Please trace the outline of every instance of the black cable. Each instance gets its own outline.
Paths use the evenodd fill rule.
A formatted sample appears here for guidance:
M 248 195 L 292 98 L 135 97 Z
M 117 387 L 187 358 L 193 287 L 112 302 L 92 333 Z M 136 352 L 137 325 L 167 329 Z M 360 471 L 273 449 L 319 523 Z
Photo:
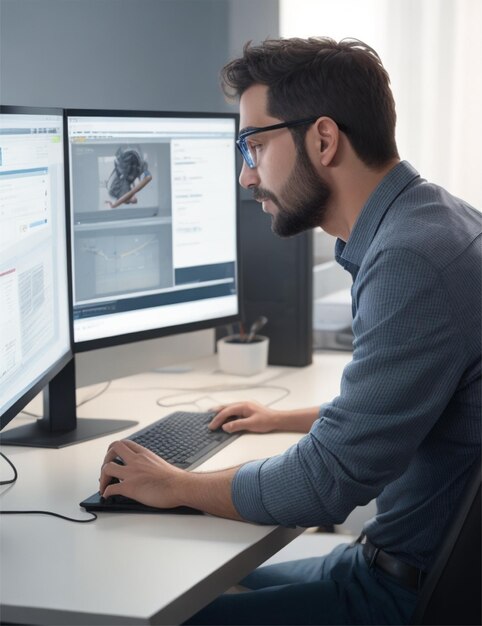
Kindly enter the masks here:
M 0 454 L 11 467 L 13 471 L 14 475 L 13 479 L 12 479 L 5 481 L 0 481 L 0 486 L 5 485 L 13 484 L 17 479 L 18 477 L 18 473 L 16 468 L 13 463 L 9 460 L 7 456 L 5 456 L 1 451 Z
M 97 516 L 94 512 L 88 512 L 92 517 L 88 519 L 77 519 L 69 517 L 53 512 L 40 510 L 0 510 L 0 515 L 12 515 L 35 514 L 39 514 L 51 516 L 77 523 L 88 523 L 96 520 Z M 6 481 L 1 481 L 0 485 L 8 485 L 14 483 L 18 477 L 18 473 L 15 466 L 6 455 L 0 452 L 0 454 L 11 467 L 13 469 L 14 475 L 13 479 Z
M 56 513 L 48 511 L 38 510 L 8 510 L 6 511 L 0 510 L 0 515 L 13 515 L 34 514 L 38 514 L 51 516 L 59 518 L 65 520 L 77 523 L 89 523 L 94 521 L 97 519 L 97 515 L 92 512 L 88 512 L 92 517 L 84 520 L 72 518 Z

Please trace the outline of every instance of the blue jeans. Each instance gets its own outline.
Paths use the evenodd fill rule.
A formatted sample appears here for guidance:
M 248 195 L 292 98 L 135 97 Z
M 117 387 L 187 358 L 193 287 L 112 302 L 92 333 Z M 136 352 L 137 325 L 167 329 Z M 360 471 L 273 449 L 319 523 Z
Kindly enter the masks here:
M 239 583 L 251 591 L 237 594 L 224 594 L 189 619 L 185 624 L 234 625 L 259 625 L 278 624 L 282 625 L 385 624 L 407 624 L 417 602 L 417 593 L 404 588 L 375 568 L 369 568 L 362 554 L 362 546 L 344 544 L 336 547 L 329 555 L 273 565 L 256 569 Z

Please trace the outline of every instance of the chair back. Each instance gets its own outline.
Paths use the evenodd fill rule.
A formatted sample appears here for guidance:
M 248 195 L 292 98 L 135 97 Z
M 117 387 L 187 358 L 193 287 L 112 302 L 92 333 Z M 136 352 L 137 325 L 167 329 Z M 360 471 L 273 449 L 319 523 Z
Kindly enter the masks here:
M 410 623 L 417 625 L 481 625 L 481 537 L 482 533 L 481 522 L 481 471 L 480 460 L 478 460 L 466 488 L 461 501 L 449 525 L 434 563 L 421 590 L 418 603 Z

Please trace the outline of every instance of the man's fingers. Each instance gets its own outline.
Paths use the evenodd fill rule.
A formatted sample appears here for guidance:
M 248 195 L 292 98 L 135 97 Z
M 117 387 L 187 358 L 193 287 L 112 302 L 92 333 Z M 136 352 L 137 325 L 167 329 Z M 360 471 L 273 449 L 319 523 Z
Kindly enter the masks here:
M 102 468 L 101 475 L 99 479 L 99 489 L 101 493 L 112 480 L 114 477 L 120 481 L 124 480 L 127 471 L 125 465 L 118 463 L 114 461 L 109 462 L 104 464 Z
M 123 443 L 127 449 L 131 452 L 131 457 L 135 455 L 136 453 L 145 452 L 149 452 L 148 449 L 141 445 L 131 440 L 127 439 L 126 439 L 121 442 L 122 443 Z
M 229 417 L 237 416 L 242 414 L 242 404 L 236 403 L 223 407 L 217 414 L 210 423 L 209 426 L 210 429 L 215 430 L 221 426 Z
M 135 456 L 137 454 L 141 452 L 150 453 L 146 448 L 135 442 L 127 439 L 123 440 L 115 441 L 110 444 L 109 448 L 104 460 L 104 464 L 119 458 L 126 464 L 130 462 Z
M 222 425 L 222 429 L 227 432 L 231 433 L 240 431 L 249 430 L 252 421 L 251 418 L 243 418 L 241 419 L 236 419 L 226 423 Z
M 109 446 L 108 451 L 103 462 L 106 463 L 114 460 L 118 457 L 126 463 L 136 454 L 128 443 L 134 443 L 127 440 L 119 440 L 112 442 Z
M 99 490 L 103 498 L 107 498 L 113 495 L 127 495 L 123 492 L 125 491 L 124 483 L 120 482 L 119 483 L 109 484 L 105 486 L 105 488 Z
M 101 475 L 99 479 L 99 488 L 102 494 L 103 489 L 108 485 L 112 478 L 124 479 L 126 472 L 125 465 L 131 462 L 136 454 L 139 450 L 129 444 L 133 444 L 144 451 L 143 447 L 126 440 L 121 441 L 115 441 L 110 444 L 101 469 Z

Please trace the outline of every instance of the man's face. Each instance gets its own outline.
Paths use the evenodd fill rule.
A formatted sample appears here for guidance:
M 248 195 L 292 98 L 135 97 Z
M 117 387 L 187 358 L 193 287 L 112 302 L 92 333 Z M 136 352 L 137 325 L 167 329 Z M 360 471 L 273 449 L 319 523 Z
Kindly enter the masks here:
M 249 169 L 245 163 L 240 176 L 240 185 L 253 191 L 253 197 L 263 203 L 263 210 L 272 216 L 272 231 L 283 237 L 288 237 L 323 224 L 331 189 L 320 177 L 310 159 L 304 146 L 296 148 L 292 134 L 287 128 L 252 135 L 250 147 L 257 153 L 257 168 Z M 240 101 L 241 128 L 266 126 L 281 121 L 266 114 L 267 96 L 267 87 L 260 85 L 254 85 L 243 94 Z

